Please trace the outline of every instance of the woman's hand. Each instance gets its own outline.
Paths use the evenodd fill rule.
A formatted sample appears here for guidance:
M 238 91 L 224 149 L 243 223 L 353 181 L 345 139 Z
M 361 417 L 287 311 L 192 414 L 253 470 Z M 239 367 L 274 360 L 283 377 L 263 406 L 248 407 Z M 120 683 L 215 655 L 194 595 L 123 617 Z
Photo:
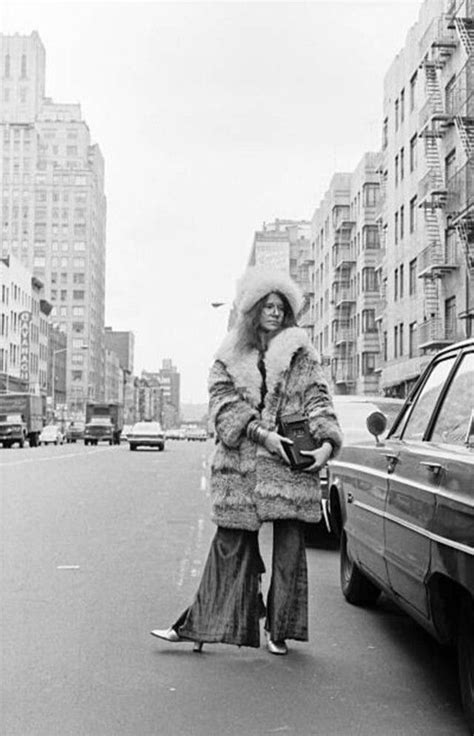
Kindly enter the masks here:
M 290 463 L 289 459 L 284 449 L 283 444 L 294 444 L 291 440 L 285 437 L 280 435 L 274 431 L 268 431 L 267 436 L 265 440 L 265 447 L 273 454 L 279 455 L 282 460 L 287 464 L 291 464 Z
M 321 447 L 314 450 L 308 451 L 300 450 L 300 454 L 306 456 L 311 457 L 315 460 L 312 465 L 303 469 L 306 471 L 319 471 L 327 462 L 331 456 L 332 452 L 332 445 L 328 442 L 324 442 Z

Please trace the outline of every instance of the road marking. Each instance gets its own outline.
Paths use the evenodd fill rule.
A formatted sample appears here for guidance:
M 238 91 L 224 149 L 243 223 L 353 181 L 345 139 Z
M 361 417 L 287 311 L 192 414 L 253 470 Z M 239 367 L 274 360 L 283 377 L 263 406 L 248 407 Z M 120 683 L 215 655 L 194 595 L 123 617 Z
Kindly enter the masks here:
M 36 462 L 59 460 L 66 458 L 75 457 L 83 457 L 84 455 L 95 454 L 100 452 L 104 452 L 110 450 L 109 446 L 103 448 L 95 449 L 80 453 L 72 453 L 61 455 L 27 459 L 11 462 L 0 463 L 0 469 L 6 468 L 14 466 Z
M 75 570 L 80 569 L 80 566 L 78 565 L 61 565 L 56 567 L 56 569 L 61 570 Z
M 207 483 L 206 478 L 203 474 L 201 477 L 200 486 L 200 490 L 204 492 L 207 488 Z

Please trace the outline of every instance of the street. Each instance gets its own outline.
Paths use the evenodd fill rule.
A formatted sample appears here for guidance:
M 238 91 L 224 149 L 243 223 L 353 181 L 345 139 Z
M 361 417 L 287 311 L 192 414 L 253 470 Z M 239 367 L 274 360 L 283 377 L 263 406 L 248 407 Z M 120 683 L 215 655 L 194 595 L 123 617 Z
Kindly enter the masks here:
M 263 646 L 258 650 L 206 644 L 201 655 L 192 652 L 192 644 L 169 644 L 150 637 L 150 629 L 168 627 L 192 598 L 200 576 L 214 528 L 209 519 L 207 472 L 212 443 L 171 441 L 163 452 L 144 450 L 130 453 L 127 445 L 86 447 L 82 444 L 0 450 L 2 643 L 1 670 L 1 733 L 5 736 L 224 736 L 279 734 L 331 736 L 455 736 L 467 733 L 458 697 L 455 660 L 416 624 L 384 599 L 373 611 L 352 607 L 343 600 L 339 587 L 337 550 L 331 543 L 308 549 L 310 588 L 310 643 L 289 642 L 288 657 L 272 657 Z M 265 526 L 260 535 L 263 554 L 268 567 L 272 530 Z

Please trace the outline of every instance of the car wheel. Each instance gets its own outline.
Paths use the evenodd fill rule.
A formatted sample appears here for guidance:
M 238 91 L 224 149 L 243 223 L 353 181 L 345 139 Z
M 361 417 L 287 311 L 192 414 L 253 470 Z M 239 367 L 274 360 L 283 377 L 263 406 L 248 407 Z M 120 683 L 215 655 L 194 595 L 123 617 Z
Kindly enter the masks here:
M 19 443 L 19 447 L 21 450 L 24 446 L 24 440 L 20 440 Z
M 344 596 L 349 603 L 356 605 L 370 605 L 375 604 L 381 592 L 361 571 L 353 560 L 351 559 L 347 549 L 347 540 L 346 535 L 344 532 L 341 537 L 340 558 L 340 576 L 341 588 Z
M 131 451 L 135 451 L 137 448 L 137 446 L 133 444 L 130 444 L 130 449 Z
M 457 646 L 459 681 L 462 703 L 469 727 L 470 731 L 474 733 L 474 603 L 466 598 L 461 604 L 459 615 L 458 626 Z

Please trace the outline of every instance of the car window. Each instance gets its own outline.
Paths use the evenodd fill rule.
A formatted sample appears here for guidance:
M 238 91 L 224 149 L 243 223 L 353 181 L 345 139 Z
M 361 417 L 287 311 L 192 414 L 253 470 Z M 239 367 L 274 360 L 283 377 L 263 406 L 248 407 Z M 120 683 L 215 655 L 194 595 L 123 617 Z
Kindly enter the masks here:
M 452 356 L 435 364 L 416 399 L 414 404 L 411 410 L 408 414 L 402 434 L 403 439 L 419 440 L 423 439 L 429 421 L 433 411 L 456 357 Z
M 437 418 L 431 438 L 435 442 L 443 442 L 458 445 L 464 445 L 470 421 L 471 413 L 474 409 L 474 353 L 470 353 L 464 356 L 460 365 L 445 397 L 439 414 Z

